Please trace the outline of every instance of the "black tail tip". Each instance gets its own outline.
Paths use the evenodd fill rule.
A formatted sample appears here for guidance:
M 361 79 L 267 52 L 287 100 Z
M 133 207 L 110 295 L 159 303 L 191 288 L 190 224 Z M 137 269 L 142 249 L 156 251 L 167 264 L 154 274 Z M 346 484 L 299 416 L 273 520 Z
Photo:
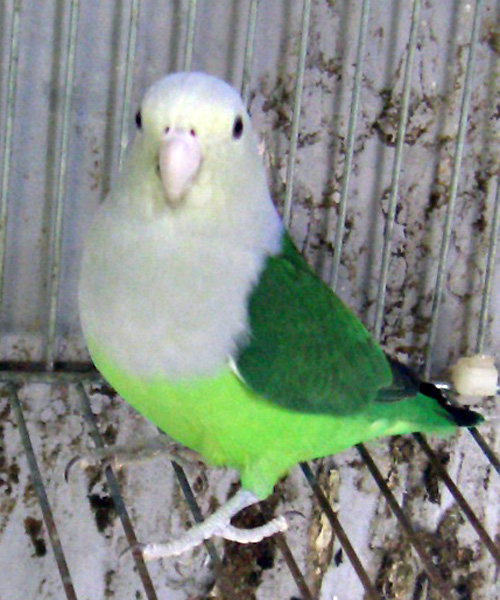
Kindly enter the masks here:
M 419 391 L 425 395 L 438 401 L 441 406 L 446 410 L 450 417 L 457 426 L 469 428 L 478 426 L 485 420 L 482 415 L 465 407 L 460 407 L 450 404 L 445 395 L 433 384 L 426 382 L 421 382 Z
M 457 407 L 449 404 L 444 407 L 453 419 L 457 426 L 466 428 L 475 427 L 481 424 L 485 420 L 482 415 L 474 411 L 464 407 Z

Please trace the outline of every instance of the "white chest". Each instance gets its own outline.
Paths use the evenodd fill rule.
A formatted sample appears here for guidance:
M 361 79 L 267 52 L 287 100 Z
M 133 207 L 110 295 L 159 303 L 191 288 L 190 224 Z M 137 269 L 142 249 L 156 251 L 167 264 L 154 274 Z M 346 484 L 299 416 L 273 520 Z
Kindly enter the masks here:
M 237 236 L 219 233 L 187 235 L 172 231 L 170 227 L 128 225 L 116 219 L 99 218 L 91 230 L 83 259 L 80 290 L 80 308 L 82 325 L 85 335 L 115 363 L 136 373 L 165 376 L 174 378 L 212 373 L 228 361 L 240 337 L 247 331 L 247 299 L 257 280 L 268 252 L 260 244 L 256 249 Z

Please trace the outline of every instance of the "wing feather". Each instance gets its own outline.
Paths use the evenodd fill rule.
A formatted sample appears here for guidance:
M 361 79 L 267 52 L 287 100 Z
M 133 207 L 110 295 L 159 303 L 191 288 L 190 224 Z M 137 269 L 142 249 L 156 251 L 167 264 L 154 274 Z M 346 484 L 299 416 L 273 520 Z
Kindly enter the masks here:
M 385 355 L 359 320 L 351 311 L 311 269 L 295 247 L 289 237 L 284 234 L 282 254 L 268 258 L 260 279 L 249 300 L 250 336 L 240 348 L 235 363 L 242 380 L 255 391 L 269 400 L 292 410 L 317 413 L 350 414 L 358 412 L 375 399 L 379 390 L 390 386 L 392 382 L 391 367 Z

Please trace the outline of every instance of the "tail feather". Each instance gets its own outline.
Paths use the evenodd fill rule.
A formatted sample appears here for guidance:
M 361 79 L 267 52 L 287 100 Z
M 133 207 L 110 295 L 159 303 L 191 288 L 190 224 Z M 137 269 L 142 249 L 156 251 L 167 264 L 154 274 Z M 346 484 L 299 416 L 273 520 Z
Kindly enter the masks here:
M 419 388 L 420 393 L 436 400 L 443 409 L 448 413 L 450 421 L 455 423 L 458 427 L 475 427 L 484 421 L 484 417 L 478 413 L 465 407 L 461 407 L 453 405 L 450 403 L 442 391 L 434 385 L 428 382 L 421 382 Z
M 461 427 L 473 427 L 479 424 L 485 420 L 480 414 L 465 407 L 460 407 L 452 405 L 444 393 L 432 383 L 422 381 L 406 366 L 391 357 L 387 357 L 393 374 L 393 383 L 390 388 L 380 390 L 377 396 L 377 402 L 384 403 L 391 403 L 414 397 L 419 393 L 435 400 L 446 411 L 442 414 L 449 422 Z

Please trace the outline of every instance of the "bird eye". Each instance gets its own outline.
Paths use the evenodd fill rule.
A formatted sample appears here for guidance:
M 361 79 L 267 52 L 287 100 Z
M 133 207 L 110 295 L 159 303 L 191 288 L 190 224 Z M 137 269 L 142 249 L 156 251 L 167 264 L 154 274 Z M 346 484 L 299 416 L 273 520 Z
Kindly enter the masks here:
M 142 129 L 142 117 L 141 112 L 142 111 L 138 110 L 135 116 L 135 122 L 138 129 Z
M 243 126 L 243 121 L 241 116 L 237 116 L 234 122 L 233 127 L 233 131 L 232 133 L 233 139 L 238 139 L 242 137 L 244 127 Z

